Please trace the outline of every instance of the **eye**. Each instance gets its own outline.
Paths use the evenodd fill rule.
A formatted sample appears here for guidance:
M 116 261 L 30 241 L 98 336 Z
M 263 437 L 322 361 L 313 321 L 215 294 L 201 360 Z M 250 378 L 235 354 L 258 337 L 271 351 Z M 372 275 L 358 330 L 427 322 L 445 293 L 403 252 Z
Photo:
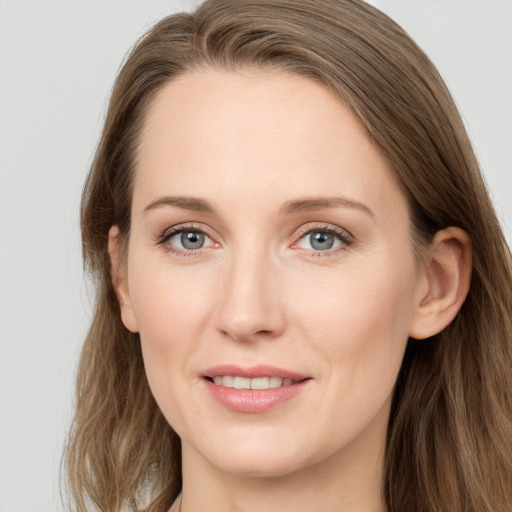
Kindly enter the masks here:
M 179 232 L 168 238 L 168 243 L 177 247 L 181 249 L 190 250 L 195 250 L 203 248 L 206 242 L 209 240 L 211 241 L 207 235 L 198 231 L 194 231 L 188 230 L 186 231 Z
M 162 245 L 168 250 L 180 254 L 192 255 L 196 251 L 210 247 L 214 247 L 218 246 L 203 230 L 196 227 L 178 226 L 180 227 L 174 227 L 164 233 L 158 240 L 158 244 Z
M 309 229 L 301 235 L 299 240 L 293 245 L 296 247 L 317 252 L 323 252 L 346 248 L 352 243 L 352 237 L 340 229 L 336 229 L 332 227 L 316 227 L 318 228 Z

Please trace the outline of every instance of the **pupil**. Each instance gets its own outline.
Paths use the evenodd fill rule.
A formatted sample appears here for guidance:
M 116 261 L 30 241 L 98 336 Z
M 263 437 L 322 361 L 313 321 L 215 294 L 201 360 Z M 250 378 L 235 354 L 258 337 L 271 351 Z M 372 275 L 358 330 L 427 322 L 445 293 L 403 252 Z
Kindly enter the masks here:
M 181 242 L 184 248 L 194 250 L 192 249 L 197 249 L 201 248 L 204 242 L 204 236 L 202 233 L 194 232 L 184 232 L 181 236 Z
M 327 250 L 333 247 L 334 242 L 334 238 L 331 234 L 323 232 L 315 232 L 310 235 L 310 242 L 312 247 L 317 250 Z

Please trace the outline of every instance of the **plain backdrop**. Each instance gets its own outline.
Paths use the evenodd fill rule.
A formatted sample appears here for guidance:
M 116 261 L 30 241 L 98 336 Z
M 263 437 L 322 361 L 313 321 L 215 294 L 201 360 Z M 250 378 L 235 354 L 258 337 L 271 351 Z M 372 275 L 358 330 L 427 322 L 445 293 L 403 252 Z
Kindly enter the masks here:
M 156 20 L 174 11 L 189 8 L 194 2 L 153 0 L 91 1 L 0 0 L 0 423 L 0 512 L 47 512 L 59 510 L 58 472 L 63 441 L 72 410 L 73 377 L 82 339 L 89 321 L 90 301 L 81 270 L 78 222 L 78 205 L 82 185 L 100 132 L 106 102 L 113 80 L 124 55 L 140 35 Z M 375 0 L 375 4 L 395 18 L 414 37 L 436 63 L 452 91 L 464 117 L 508 237 L 512 240 L 512 29 L 512 0 Z

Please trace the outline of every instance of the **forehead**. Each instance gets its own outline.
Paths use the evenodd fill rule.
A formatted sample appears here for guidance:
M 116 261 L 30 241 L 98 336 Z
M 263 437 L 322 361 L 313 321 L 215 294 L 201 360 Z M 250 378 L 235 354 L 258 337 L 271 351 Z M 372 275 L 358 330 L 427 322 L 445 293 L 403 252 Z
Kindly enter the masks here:
M 177 195 L 211 196 L 213 190 L 219 197 L 249 199 L 259 195 L 261 199 L 288 199 L 292 196 L 312 196 L 339 193 L 357 200 L 371 201 L 378 208 L 396 207 L 396 200 L 403 201 L 384 160 L 360 123 L 342 102 L 323 85 L 312 79 L 294 74 L 248 68 L 237 72 L 209 69 L 188 72 L 164 86 L 156 96 L 149 110 L 141 137 L 135 181 L 134 201 L 150 201 L 156 194 L 169 193 Z M 383 201 L 383 192 L 392 196 L 390 202 Z

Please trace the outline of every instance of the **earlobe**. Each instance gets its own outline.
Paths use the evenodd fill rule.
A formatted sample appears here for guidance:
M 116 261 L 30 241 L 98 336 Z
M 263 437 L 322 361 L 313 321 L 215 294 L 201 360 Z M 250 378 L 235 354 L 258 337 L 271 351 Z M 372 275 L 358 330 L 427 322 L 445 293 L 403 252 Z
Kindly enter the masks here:
M 126 266 L 121 254 L 120 245 L 120 234 L 118 226 L 112 226 L 109 232 L 108 245 L 108 249 L 111 265 L 111 278 L 118 302 L 121 314 L 122 321 L 126 328 L 132 332 L 138 332 L 138 328 L 135 316 L 133 310 L 130 297 L 127 277 Z
M 472 245 L 470 237 L 464 230 L 454 227 L 449 227 L 437 233 L 431 245 L 424 265 L 423 288 L 411 320 L 409 334 L 411 338 L 422 339 L 430 337 L 438 333 L 451 323 L 460 309 L 469 291 L 472 265 Z

